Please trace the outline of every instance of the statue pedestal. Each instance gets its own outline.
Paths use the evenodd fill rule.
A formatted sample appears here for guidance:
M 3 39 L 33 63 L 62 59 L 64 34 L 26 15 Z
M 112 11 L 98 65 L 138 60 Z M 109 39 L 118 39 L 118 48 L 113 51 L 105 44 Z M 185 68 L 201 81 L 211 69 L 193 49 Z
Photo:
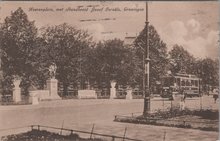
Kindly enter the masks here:
M 21 100 L 21 89 L 19 88 L 15 88 L 17 89 L 13 89 L 13 101 L 16 102 L 20 102 Z
M 47 90 L 49 90 L 49 99 L 61 99 L 61 98 L 58 94 L 58 80 L 56 79 L 51 79 L 47 80 Z
M 15 80 L 14 82 L 14 86 L 15 86 L 13 90 L 13 101 L 16 102 L 20 102 L 21 100 L 21 88 L 19 86 L 21 81 L 19 80 Z
M 127 91 L 126 99 L 130 100 L 133 99 L 132 95 L 132 91 L 133 90 L 129 89 Z
M 185 108 L 185 102 L 183 101 L 183 97 L 185 96 L 178 94 L 173 94 L 172 108 L 173 109 L 177 109 L 184 110 Z
M 116 98 L 116 88 L 115 87 L 116 83 L 117 82 L 113 81 L 111 83 L 110 95 L 110 99 L 112 99 Z
M 30 100 L 32 104 L 32 105 L 36 105 L 39 104 L 39 100 L 38 91 L 30 91 Z

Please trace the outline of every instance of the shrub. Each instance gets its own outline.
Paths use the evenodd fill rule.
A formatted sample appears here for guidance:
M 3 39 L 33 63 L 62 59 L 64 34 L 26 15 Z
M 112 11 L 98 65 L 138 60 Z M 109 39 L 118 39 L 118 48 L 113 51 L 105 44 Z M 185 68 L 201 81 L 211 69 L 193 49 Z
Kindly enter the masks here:
M 2 137 L 1 140 L 4 141 L 32 141 L 30 140 L 35 141 L 66 141 L 103 141 L 103 139 L 96 138 L 94 139 L 90 139 L 80 138 L 78 134 L 73 134 L 73 133 L 69 135 L 65 136 L 66 135 L 60 135 L 56 133 L 53 133 L 43 130 L 40 131 L 35 129 L 31 131 L 29 131 L 29 132 L 16 135 L 11 135 Z

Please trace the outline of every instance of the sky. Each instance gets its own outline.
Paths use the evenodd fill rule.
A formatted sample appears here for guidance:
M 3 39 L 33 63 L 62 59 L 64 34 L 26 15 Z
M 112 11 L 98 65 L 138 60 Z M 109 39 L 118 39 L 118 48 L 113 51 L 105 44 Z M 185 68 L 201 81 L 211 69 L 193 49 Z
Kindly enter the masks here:
M 16 10 L 20 6 L 28 16 L 29 20 L 35 21 L 35 25 L 39 28 L 44 26 L 61 24 L 65 22 L 80 29 L 86 30 L 93 36 L 95 41 L 117 38 L 124 40 L 125 36 L 137 36 L 145 26 L 146 16 L 146 2 L 134 2 L 130 1 L 126 2 L 97 2 L 82 2 L 78 1 L 54 2 L 49 1 L 47 2 L 14 2 L 16 1 L 11 2 L 0 2 L 0 22 L 3 23 L 6 16 L 10 16 L 11 12 Z M 167 45 L 169 51 L 171 50 L 174 44 L 182 45 L 187 50 L 197 58 L 203 58 L 208 57 L 215 58 L 219 57 L 219 13 L 219 1 L 193 2 L 174 2 L 169 1 L 165 2 L 148 2 L 148 22 L 155 27 L 161 38 Z

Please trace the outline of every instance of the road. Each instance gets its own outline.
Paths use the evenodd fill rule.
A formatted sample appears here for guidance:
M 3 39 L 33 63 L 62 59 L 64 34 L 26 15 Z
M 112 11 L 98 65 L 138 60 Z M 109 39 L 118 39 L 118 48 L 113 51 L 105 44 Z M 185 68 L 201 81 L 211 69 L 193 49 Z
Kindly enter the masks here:
M 38 105 L 9 106 L 0 106 L 0 135 L 4 135 L 12 133 L 20 132 L 28 129 L 16 129 L 12 130 L 11 128 L 26 126 L 34 124 L 46 125 L 51 126 L 60 127 L 83 130 L 87 131 L 91 131 L 93 124 L 95 125 L 94 132 L 115 135 L 123 136 L 125 127 L 127 127 L 126 137 L 134 138 L 138 139 L 154 141 L 162 141 L 166 131 L 165 139 L 168 141 L 216 141 L 218 137 L 218 132 L 209 132 L 191 129 L 186 129 L 167 127 L 161 127 L 157 126 L 123 123 L 113 122 L 114 116 L 119 115 L 125 114 L 125 115 L 133 113 L 136 114 L 141 114 L 143 107 L 143 99 L 129 100 L 120 99 L 112 100 L 95 100 L 90 99 L 86 100 L 69 100 L 47 101 L 42 102 Z M 186 106 L 189 108 L 201 108 L 200 103 L 202 99 L 202 108 L 207 108 L 217 109 L 219 102 L 215 103 L 212 97 L 205 97 L 201 98 L 186 99 Z M 164 101 L 156 98 L 151 101 L 151 108 L 155 110 L 159 108 L 162 109 L 170 106 L 170 101 Z M 11 130 L 4 130 L 9 129 Z

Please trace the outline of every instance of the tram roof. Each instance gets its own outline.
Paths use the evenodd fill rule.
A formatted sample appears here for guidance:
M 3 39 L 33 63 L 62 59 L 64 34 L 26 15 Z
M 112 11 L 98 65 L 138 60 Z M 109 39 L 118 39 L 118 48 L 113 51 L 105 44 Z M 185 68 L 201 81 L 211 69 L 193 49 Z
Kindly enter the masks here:
M 188 74 L 182 73 L 178 73 L 174 74 L 168 74 L 165 76 L 162 77 L 181 77 L 190 78 L 201 79 L 195 75 Z
M 176 76 L 184 77 L 193 78 L 199 78 L 195 75 L 188 74 L 176 73 L 175 77 Z

